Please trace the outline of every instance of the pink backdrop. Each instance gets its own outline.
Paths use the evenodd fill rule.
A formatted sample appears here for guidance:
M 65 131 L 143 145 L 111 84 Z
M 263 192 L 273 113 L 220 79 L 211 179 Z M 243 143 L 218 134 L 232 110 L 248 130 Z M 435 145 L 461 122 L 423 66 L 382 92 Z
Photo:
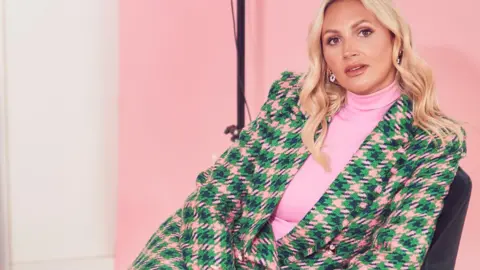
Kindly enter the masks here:
M 225 127 L 236 122 L 236 81 L 236 58 L 229 0 L 192 1 L 120 0 L 120 124 L 118 210 L 116 269 L 126 269 L 161 222 L 177 209 L 193 189 L 196 174 L 211 164 L 213 154 L 219 155 L 231 143 L 223 131 Z M 477 27 L 480 23 L 480 19 L 475 11 L 480 9 L 480 1 L 458 0 L 453 7 L 451 1 L 425 0 L 401 0 L 398 5 L 412 26 L 417 50 L 434 68 L 442 107 L 453 116 L 467 122 L 469 156 L 461 163 L 474 181 L 480 177 L 480 172 L 473 162 L 479 158 L 480 108 L 477 104 L 480 95 L 474 82 L 480 75 L 480 53 L 478 45 Z M 247 1 L 247 76 L 247 98 L 254 118 L 271 84 L 285 68 L 300 71 L 306 68 L 306 37 L 308 25 L 315 15 L 319 0 L 305 0 L 298 2 L 283 0 L 266 0 L 262 1 Z M 459 253 L 457 269 L 470 269 L 475 262 L 480 236 L 476 229 L 480 224 L 480 202 L 474 189 Z

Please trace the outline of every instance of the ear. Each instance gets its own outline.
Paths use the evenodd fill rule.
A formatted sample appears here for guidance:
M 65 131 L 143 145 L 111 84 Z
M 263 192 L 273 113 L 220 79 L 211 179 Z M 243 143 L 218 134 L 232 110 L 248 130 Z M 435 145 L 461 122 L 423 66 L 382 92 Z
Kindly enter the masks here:
M 389 31 L 390 33 L 392 43 L 393 42 L 395 38 L 395 34 L 391 31 Z

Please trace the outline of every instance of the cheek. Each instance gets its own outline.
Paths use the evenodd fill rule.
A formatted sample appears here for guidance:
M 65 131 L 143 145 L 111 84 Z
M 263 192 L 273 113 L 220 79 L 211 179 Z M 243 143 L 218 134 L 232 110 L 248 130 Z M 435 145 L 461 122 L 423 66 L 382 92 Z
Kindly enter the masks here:
M 390 44 L 384 40 L 374 40 L 371 45 L 364 49 L 369 52 L 365 53 L 370 56 L 368 57 L 372 60 L 373 64 L 378 65 L 378 67 L 383 68 L 391 66 L 393 64 L 391 58 L 393 48 L 392 48 L 391 44 Z
M 389 68 L 392 64 L 391 56 L 391 52 L 388 51 L 388 49 L 384 50 L 380 50 L 371 56 L 375 62 L 375 65 L 378 65 L 378 67 L 383 69 L 385 68 Z
M 342 57 L 340 53 L 333 49 L 328 49 L 324 51 L 324 58 L 327 65 L 332 71 L 335 74 L 339 74 L 341 71 L 341 67 Z

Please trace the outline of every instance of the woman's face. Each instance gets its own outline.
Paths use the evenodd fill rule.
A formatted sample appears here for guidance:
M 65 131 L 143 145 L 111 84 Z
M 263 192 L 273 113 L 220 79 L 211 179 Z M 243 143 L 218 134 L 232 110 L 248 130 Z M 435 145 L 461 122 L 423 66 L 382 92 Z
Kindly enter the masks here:
M 321 39 L 323 50 L 323 54 L 328 68 L 336 77 L 337 83 L 349 91 L 358 94 L 369 94 L 377 91 L 389 85 L 395 78 L 395 68 L 392 63 L 393 37 L 388 29 L 383 26 L 376 18 L 374 14 L 365 8 L 359 0 L 343 0 L 335 2 L 328 7 L 325 13 Z

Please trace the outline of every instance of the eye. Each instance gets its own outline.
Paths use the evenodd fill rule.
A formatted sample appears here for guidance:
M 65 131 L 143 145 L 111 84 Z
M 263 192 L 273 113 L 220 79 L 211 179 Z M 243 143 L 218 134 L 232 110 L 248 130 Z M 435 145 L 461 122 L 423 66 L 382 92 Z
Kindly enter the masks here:
M 330 45 L 334 45 L 338 43 L 339 39 L 338 37 L 331 37 L 327 39 L 327 44 Z
M 362 37 L 366 37 L 370 36 L 373 32 L 371 29 L 363 29 L 359 32 Z

